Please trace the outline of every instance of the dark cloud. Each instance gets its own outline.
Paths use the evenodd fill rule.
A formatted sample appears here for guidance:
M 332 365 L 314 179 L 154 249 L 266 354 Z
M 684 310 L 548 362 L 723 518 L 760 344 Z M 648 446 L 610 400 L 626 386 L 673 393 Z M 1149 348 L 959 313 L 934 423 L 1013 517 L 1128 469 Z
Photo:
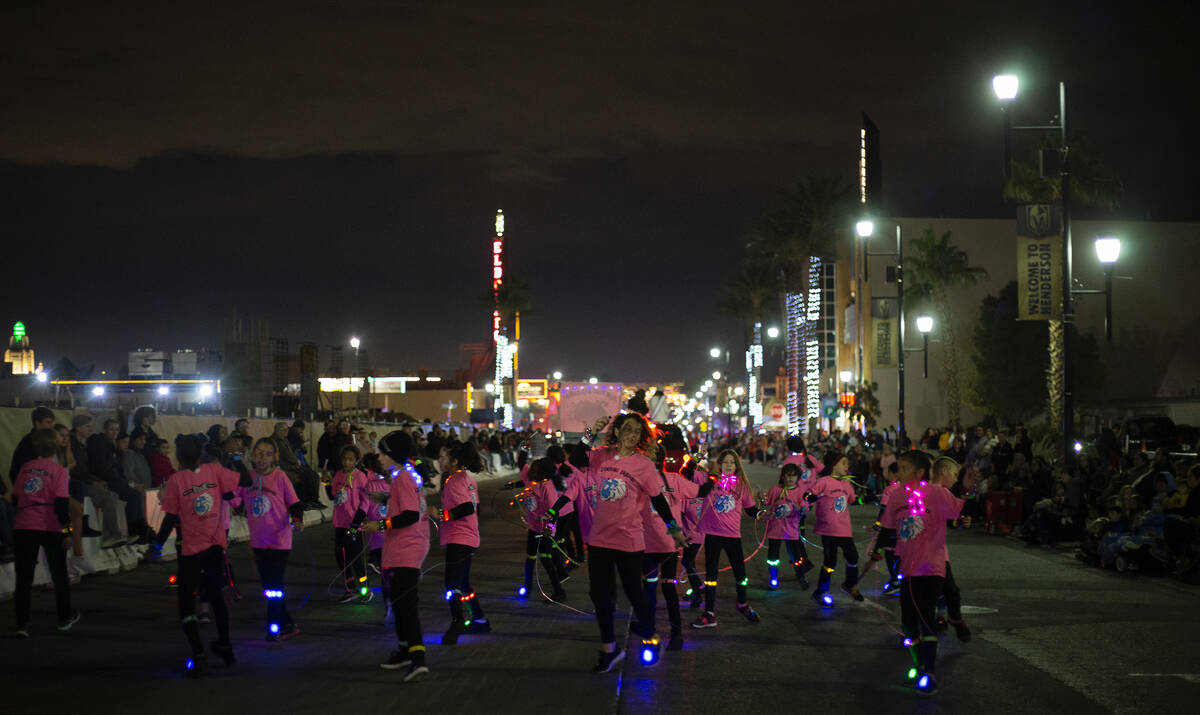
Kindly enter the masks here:
M 1170 141 L 1184 135 L 1193 80 L 1173 8 L 1090 3 L 969 4 L 945 1 L 919 4 L 754 2 L 748 3 L 346 2 L 6 4 L 0 13 L 0 203 L 15 256 L 40 266 L 6 282 L 2 297 L 46 350 L 107 359 L 137 345 L 217 344 L 222 318 L 234 309 L 269 318 L 276 333 L 329 343 L 372 329 L 372 357 L 396 368 L 456 365 L 458 343 L 486 340 L 477 297 L 492 211 L 502 206 L 510 216 L 512 269 L 533 284 L 540 312 L 527 318 L 526 364 L 532 370 L 610 371 L 615 376 L 665 378 L 699 370 L 710 341 L 739 342 L 737 328 L 711 316 L 713 294 L 738 256 L 742 233 L 781 189 L 805 174 L 853 177 L 859 112 L 866 109 L 884 131 L 886 195 L 895 212 L 913 215 L 1005 215 L 999 200 L 999 120 L 987 83 L 995 68 L 1015 66 L 1026 76 L 1028 121 L 1049 119 L 1058 78 L 1071 83 L 1071 120 L 1127 182 L 1124 216 L 1193 219 L 1195 143 Z M 650 315 L 653 300 L 675 301 L 670 329 Z M 619 317 L 577 326 L 603 302 Z M 596 351 L 590 339 L 622 349 Z

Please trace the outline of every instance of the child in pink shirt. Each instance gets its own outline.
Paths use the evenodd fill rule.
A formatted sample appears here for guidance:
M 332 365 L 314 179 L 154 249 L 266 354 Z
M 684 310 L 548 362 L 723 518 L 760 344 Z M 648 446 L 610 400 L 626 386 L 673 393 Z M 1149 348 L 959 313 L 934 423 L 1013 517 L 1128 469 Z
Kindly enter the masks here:
M 363 526 L 363 533 L 385 532 L 382 559 L 382 566 L 391 579 L 390 589 L 398 647 L 380 667 L 391 670 L 408 667 L 405 682 L 417 680 L 429 672 L 420 624 L 418 590 L 421 568 L 430 547 L 429 525 L 426 521 L 426 506 L 422 479 L 412 461 L 414 450 L 412 436 L 402 431 L 392 431 L 378 443 L 381 465 L 392 477 L 387 508 L 388 516 L 377 521 L 366 522 Z
M 365 511 L 365 523 L 387 518 L 387 503 L 390 490 L 391 476 L 381 465 L 377 454 L 372 453 L 364 456 L 361 463 L 366 477 L 365 486 L 362 493 L 362 506 Z M 385 624 L 391 624 L 393 620 L 390 592 L 390 580 L 382 567 L 382 549 L 384 542 L 384 533 L 378 531 L 372 534 L 361 534 L 367 554 L 367 564 L 375 573 L 380 575 L 380 588 L 385 608 Z M 361 524 L 351 524 L 355 528 L 359 528 Z
M 335 473 L 326 492 L 333 503 L 334 548 L 336 561 L 343 578 L 344 592 L 338 603 L 369 602 L 374 594 L 368 589 L 362 540 L 357 528 L 351 528 L 354 523 L 361 523 L 366 517 L 365 500 L 366 475 L 356 467 L 362 455 L 355 445 L 345 445 L 340 452 L 341 469 Z
M 207 662 L 200 636 L 196 610 L 196 592 L 200 589 L 216 595 L 211 603 L 219 638 L 210 644 L 210 649 L 228 665 L 236 662 L 229 636 L 228 611 L 224 598 L 220 596 L 225 569 L 225 549 L 228 537 L 221 516 L 225 502 L 233 500 L 237 486 L 249 486 L 251 481 L 214 462 L 200 464 L 205 442 L 204 436 L 184 434 L 176 437 L 175 448 L 181 469 L 166 482 L 162 493 L 163 521 L 152 546 L 155 559 L 160 558 L 162 545 L 173 529 L 178 527 L 182 541 L 178 562 L 178 585 L 179 609 L 184 631 L 192 650 L 192 657 L 187 664 L 187 675 L 202 676 L 207 670 Z
M 549 597 L 551 601 L 562 602 L 567 598 L 561 584 L 563 572 L 561 554 L 555 544 L 554 531 L 544 518 L 565 490 L 561 476 L 553 462 L 543 457 L 529 463 L 526 477 L 528 485 L 522 497 L 522 503 L 527 531 L 524 583 L 517 593 L 523 597 L 531 593 L 537 560 L 541 561 L 549 577 L 553 592 Z M 571 502 L 567 501 L 563 508 Z
M 927 481 L 931 466 L 928 455 L 911 450 L 897 458 L 901 479 L 905 484 L 903 496 L 907 508 L 900 516 L 897 528 L 898 541 L 896 550 L 904 577 L 901 586 L 902 622 L 910 652 L 917 670 L 917 690 L 929 693 L 935 692 L 937 687 L 934 675 L 937 649 L 936 618 L 937 602 L 943 591 L 948 555 L 945 541 L 947 521 L 959 518 L 964 502 L 944 487 Z M 975 484 L 966 484 L 964 479 L 964 488 L 973 491 Z
M 858 575 L 858 553 L 854 542 L 849 507 L 855 500 L 856 496 L 848 477 L 849 460 L 840 453 L 832 452 L 826 455 L 825 468 L 820 477 L 811 484 L 804 498 L 815 503 L 816 519 L 816 533 L 821 536 L 824 562 L 817 589 L 813 593 L 813 599 L 825 605 L 832 605 L 832 599 L 826 595 L 830 587 L 831 578 L 837 566 L 837 550 L 841 550 L 846 562 L 846 575 L 841 589 L 857 601 L 865 600 L 857 587 Z
M 800 538 L 799 525 L 806 511 L 806 503 L 803 498 L 798 484 L 802 470 L 796 463 L 785 463 L 781 470 L 779 483 L 771 488 L 764 499 L 768 522 L 767 528 L 768 548 L 769 589 L 774 591 L 779 585 L 778 574 L 780 544 L 784 545 L 795 570 L 796 579 L 800 582 L 802 590 L 810 587 L 805 578 L 805 572 L 811 568 L 803 542 Z
M 248 526 L 251 544 L 267 604 L 267 641 L 276 641 L 289 638 L 299 633 L 285 602 L 285 571 L 292 547 L 292 528 L 303 529 L 303 506 L 299 501 L 292 484 L 284 472 L 278 469 L 275 443 L 270 438 L 261 438 L 254 444 L 251 457 L 253 469 L 250 487 L 238 487 L 232 506 L 243 505 Z
M 442 639 L 442 645 L 454 645 L 462 633 L 481 633 L 490 631 L 490 625 L 484 616 L 470 583 L 470 570 L 472 558 L 480 544 L 478 517 L 478 487 L 470 473 L 482 471 L 482 458 L 471 443 L 452 440 L 440 450 L 438 466 L 442 475 L 441 490 L 441 525 L 439 533 L 441 544 L 445 548 L 444 565 L 446 598 L 449 602 L 451 617 L 450 625 Z M 470 611 L 464 616 L 464 606 Z
M 797 434 L 788 437 L 787 444 L 790 454 L 783 461 L 782 466 L 788 464 L 795 464 L 800 467 L 801 471 L 799 482 L 807 488 L 824 470 L 825 465 L 821 461 L 814 458 L 807 452 L 803 438 Z
M 732 450 L 723 450 L 716 462 L 720 474 L 710 477 L 717 484 L 707 495 L 698 528 L 699 532 L 704 535 L 704 550 L 706 565 L 705 590 L 705 611 L 692 624 L 692 628 L 711 628 L 716 626 L 715 603 L 720 554 L 724 552 L 729 561 L 734 577 L 737 596 L 737 609 L 750 623 L 758 623 L 759 617 L 748 603 L 746 574 L 740 528 L 742 511 L 755 520 L 763 515 L 755 502 L 751 486 L 737 454 Z
M 53 428 L 35 429 L 31 437 L 35 458 L 22 465 L 13 481 L 12 498 L 16 511 L 13 524 L 13 534 L 16 580 L 14 597 L 18 638 L 30 638 L 31 593 L 39 550 L 44 550 L 54 586 L 59 630 L 68 631 L 80 618 L 79 612 L 71 608 L 65 551 L 63 545 L 64 536 L 71 533 L 68 490 L 69 476 L 67 470 L 53 459 L 58 447 L 58 436 Z
M 898 564 L 894 550 L 896 543 L 896 526 L 900 512 L 907 508 L 903 494 L 905 484 L 900 481 L 892 481 L 883 491 L 880 497 L 880 509 L 876 523 L 877 531 L 873 545 L 870 550 L 869 557 L 872 561 L 883 559 L 889 571 L 889 579 L 882 587 L 882 592 L 894 595 L 899 593 Z M 885 471 L 884 478 L 898 478 L 898 467 L 892 467 L 890 471 Z M 868 563 L 867 571 L 872 566 Z

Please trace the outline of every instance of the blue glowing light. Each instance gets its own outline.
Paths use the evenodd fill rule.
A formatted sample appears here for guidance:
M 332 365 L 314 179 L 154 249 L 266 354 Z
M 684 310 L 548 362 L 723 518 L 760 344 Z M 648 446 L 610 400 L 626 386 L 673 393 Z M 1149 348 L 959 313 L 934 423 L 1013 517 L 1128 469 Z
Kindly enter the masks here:
M 446 601 L 450 601 L 452 598 L 453 594 L 453 590 L 452 590 L 447 589 L 445 593 L 444 598 Z
M 769 584 L 773 587 L 777 587 L 779 584 L 778 579 L 772 578 Z
M 922 675 L 917 683 L 917 689 L 928 689 L 931 683 L 929 675 Z
M 901 581 L 904 579 L 904 575 L 902 574 L 897 574 L 896 579 L 897 581 Z
M 821 597 L 822 603 L 826 606 L 832 606 L 834 602 L 833 598 L 830 594 L 826 594 Z
M 195 661 L 192 659 L 188 659 L 186 662 L 185 666 L 187 670 L 193 670 L 195 667 Z
M 270 623 L 269 626 L 269 630 L 271 634 L 278 634 L 280 630 L 279 624 L 275 623 Z
M 643 662 L 648 664 L 652 662 L 654 658 L 654 652 L 648 648 L 643 650 L 642 657 Z
M 881 590 L 885 592 L 889 591 L 892 587 L 892 583 L 891 582 L 888 582 L 884 583 Z
M 517 592 L 519 596 L 523 597 L 527 595 L 527 591 L 526 587 L 523 586 L 519 588 Z
M 903 639 L 902 644 L 905 647 L 911 647 L 915 644 L 915 640 L 907 637 Z

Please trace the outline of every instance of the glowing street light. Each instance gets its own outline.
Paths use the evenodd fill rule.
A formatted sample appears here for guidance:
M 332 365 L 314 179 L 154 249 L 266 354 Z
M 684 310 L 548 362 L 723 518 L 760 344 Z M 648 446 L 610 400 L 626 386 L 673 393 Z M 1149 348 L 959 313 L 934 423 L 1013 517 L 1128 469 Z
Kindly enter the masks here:
M 105 387 L 97 385 L 92 388 L 92 395 L 96 397 L 102 397 L 105 393 Z
M 922 337 L 923 345 L 922 349 L 923 357 L 923 377 L 928 378 L 928 337 L 934 326 L 934 321 L 932 317 L 927 315 L 921 315 L 916 318 L 916 326 Z
M 709 352 L 711 358 L 716 359 L 720 357 L 721 353 L 720 348 L 712 347 Z
M 207 384 L 200 386 L 199 391 L 199 396 L 203 399 L 207 399 L 213 395 L 213 387 Z
M 350 340 L 350 346 L 355 350 L 359 349 L 361 342 L 358 337 L 352 337 Z
M 1113 237 L 1099 237 L 1094 242 L 1097 257 L 1103 268 L 1105 276 L 1105 286 L 1104 291 L 1106 299 L 1105 325 L 1106 341 L 1111 342 L 1112 338 L 1112 324 L 1113 270 L 1121 252 L 1121 242 L 1119 238 Z
M 1010 101 L 1016 98 L 1019 88 L 1019 79 L 1016 75 L 1006 74 L 994 76 L 992 82 L 993 89 L 998 99 L 1002 101 Z
M 40 383 L 46 383 L 48 380 L 48 374 L 44 371 L 38 371 L 36 374 L 36 380 Z
M 484 388 L 487 393 L 494 393 L 495 389 L 495 385 L 489 382 L 485 384 Z
M 1095 240 L 1095 248 L 1099 262 L 1107 266 L 1116 263 L 1119 259 L 1121 248 L 1121 242 L 1119 238 L 1111 237 L 1100 237 Z
M 916 317 L 916 326 L 919 332 L 923 334 L 931 332 L 934 322 L 932 317 L 924 315 Z
M 778 327 L 772 326 L 767 328 L 767 334 L 768 338 L 773 339 L 779 338 L 780 331 Z
M 170 394 L 170 388 L 165 385 L 157 387 L 157 394 L 161 396 L 166 396 Z
M 598 384 L 598 378 L 594 377 L 590 377 L 589 380 L 589 384 L 593 385 Z
M 874 225 L 873 221 L 864 219 L 857 222 L 855 227 L 856 233 L 859 237 L 864 238 L 872 236 L 874 232 Z
M 719 380 L 721 377 L 721 372 L 719 371 L 714 371 L 712 374 L 712 379 L 715 380 Z
M 558 370 L 554 371 L 552 375 L 555 380 L 558 381 L 562 379 L 563 375 L 562 371 L 556 371 Z

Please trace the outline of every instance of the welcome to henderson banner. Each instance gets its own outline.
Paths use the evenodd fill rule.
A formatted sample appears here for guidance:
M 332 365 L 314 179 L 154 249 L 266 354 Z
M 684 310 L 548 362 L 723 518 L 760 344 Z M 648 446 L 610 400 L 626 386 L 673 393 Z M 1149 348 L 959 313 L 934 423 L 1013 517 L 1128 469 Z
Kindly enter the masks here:
M 1061 320 L 1062 296 L 1062 255 L 1061 216 L 1058 205 L 1030 204 L 1018 207 L 1017 218 L 1017 232 L 1018 320 Z

